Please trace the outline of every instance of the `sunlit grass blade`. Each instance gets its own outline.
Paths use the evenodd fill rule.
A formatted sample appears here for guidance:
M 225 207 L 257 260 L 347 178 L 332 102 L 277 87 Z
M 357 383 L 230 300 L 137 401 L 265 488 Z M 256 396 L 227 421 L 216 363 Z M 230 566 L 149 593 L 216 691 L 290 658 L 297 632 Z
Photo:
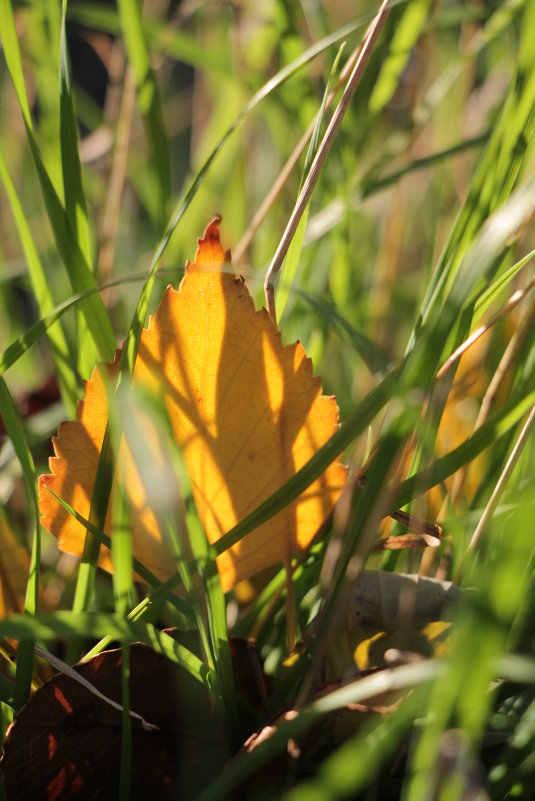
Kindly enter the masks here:
M 369 108 L 372 113 L 378 113 L 386 106 L 393 96 L 409 59 L 424 28 L 433 4 L 431 0 L 412 0 L 403 11 L 402 15 L 397 21 L 394 33 L 391 40 L 388 54 L 381 66 L 380 72 L 370 97 Z
M 535 257 L 535 250 L 531 250 L 526 256 L 516 262 L 494 281 L 482 295 L 478 299 L 475 306 L 474 315 L 474 323 L 484 315 L 487 310 L 498 297 L 503 290 L 522 269 L 527 264 Z
M 138 575 L 150 586 L 154 588 L 173 604 L 191 621 L 193 620 L 193 613 L 188 603 L 185 599 L 173 596 L 169 591 L 175 587 L 181 582 L 178 574 L 170 579 L 164 584 L 141 562 L 133 557 L 133 568 Z M 81 515 L 69 504 L 58 496 L 50 488 L 48 490 L 66 511 L 67 511 L 82 525 L 87 528 L 99 543 L 110 550 L 112 549 L 112 539 L 106 534 L 99 529 L 92 523 Z
M 443 355 L 449 355 L 466 335 L 464 330 L 471 320 L 473 313 L 473 306 L 489 284 L 493 281 L 507 251 L 512 245 L 512 241 L 525 221 L 531 216 L 535 200 L 535 181 L 533 180 L 517 190 L 485 223 L 458 264 L 447 293 L 443 298 L 443 307 L 438 315 L 428 321 L 425 333 L 416 344 L 409 356 L 411 363 L 408 370 L 419 376 L 409 381 L 427 383 L 437 368 Z M 463 320 L 463 312 L 468 313 L 468 319 Z M 447 353 L 443 353 L 445 345 Z
M 25 612 L 32 616 L 37 614 L 39 598 L 39 578 L 41 555 L 41 533 L 37 491 L 37 480 L 33 458 L 27 444 L 24 432 L 13 400 L 4 379 L 0 376 L 0 414 L 12 443 L 21 467 L 27 492 L 34 514 L 34 531 L 29 574 L 25 602 Z M 20 646 L 18 650 L 14 705 L 16 709 L 20 708 L 26 701 L 29 695 L 33 670 L 33 641 L 29 641 Z
M 302 248 L 310 206 L 309 202 L 296 229 L 280 274 L 276 298 L 279 321 L 280 320 L 287 303 L 296 275 Z M 345 44 L 343 42 L 338 51 L 332 66 L 330 75 L 326 85 L 314 129 L 307 152 L 298 194 L 301 190 L 305 179 L 309 171 L 319 146 L 323 122 L 326 109 L 327 100 L 335 81 L 340 60 Z
M 118 7 L 123 35 L 125 39 L 129 62 L 132 66 L 136 77 L 137 101 L 140 112 L 144 120 L 151 149 L 151 162 L 154 170 L 152 184 L 159 221 L 163 226 L 167 216 L 167 208 L 171 193 L 170 151 L 164 127 L 159 91 L 150 62 L 150 56 L 146 41 L 142 16 L 142 6 L 135 0 L 119 0 Z

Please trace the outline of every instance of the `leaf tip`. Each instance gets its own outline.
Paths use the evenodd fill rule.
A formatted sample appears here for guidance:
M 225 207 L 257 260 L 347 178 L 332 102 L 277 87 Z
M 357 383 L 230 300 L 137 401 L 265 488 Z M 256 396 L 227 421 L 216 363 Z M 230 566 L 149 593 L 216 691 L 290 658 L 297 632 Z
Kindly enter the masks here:
M 229 248 L 225 251 L 220 243 L 219 227 L 222 219 L 221 215 L 216 214 L 208 225 L 206 229 L 203 237 L 198 239 L 198 246 L 193 263 L 188 261 L 186 265 L 186 270 L 194 268 L 199 270 L 208 271 L 216 270 L 220 269 L 223 265 L 231 262 L 231 254 Z

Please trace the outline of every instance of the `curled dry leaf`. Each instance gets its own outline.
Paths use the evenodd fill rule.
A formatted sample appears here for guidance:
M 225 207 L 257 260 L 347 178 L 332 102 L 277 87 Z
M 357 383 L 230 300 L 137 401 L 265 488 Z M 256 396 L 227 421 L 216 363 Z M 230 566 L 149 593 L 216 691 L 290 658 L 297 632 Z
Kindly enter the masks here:
M 321 380 L 312 374 L 312 366 L 300 343 L 283 347 L 278 330 L 265 310 L 256 311 L 243 279 L 232 272 L 229 251 L 224 252 L 219 239 L 219 217 L 213 220 L 200 240 L 194 263 L 187 263 L 185 276 L 178 291 L 168 287 L 159 307 L 142 334 L 132 384 L 155 393 L 164 400 L 174 436 L 183 453 L 199 517 L 212 544 L 298 471 L 339 428 L 336 399 L 322 395 Z M 60 549 L 80 556 L 86 529 L 69 516 L 46 489 L 47 485 L 87 519 L 107 416 L 106 378 L 116 370 L 116 364 L 97 367 L 86 387 L 85 400 L 79 404 L 76 421 L 64 423 L 54 441 L 55 457 L 50 460 L 51 474 L 40 478 L 40 502 L 43 525 L 57 537 Z M 328 514 L 346 482 L 346 469 L 337 461 L 294 502 L 217 559 L 223 590 L 307 546 L 324 517 Z M 133 554 L 164 580 L 175 570 L 172 552 L 158 524 L 142 467 L 123 440 L 119 456 L 119 472 L 123 477 L 133 507 Z M 150 421 L 140 421 L 138 426 L 144 449 L 143 462 L 157 473 L 165 462 L 160 441 Z M 111 568 L 110 555 L 102 553 L 101 565 Z M 112 534 L 109 518 L 104 529 Z

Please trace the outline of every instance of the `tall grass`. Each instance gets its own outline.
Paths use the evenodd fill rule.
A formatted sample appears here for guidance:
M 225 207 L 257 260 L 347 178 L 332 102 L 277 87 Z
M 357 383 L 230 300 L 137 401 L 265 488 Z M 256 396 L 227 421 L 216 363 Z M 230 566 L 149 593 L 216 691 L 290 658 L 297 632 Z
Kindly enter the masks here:
M 492 799 L 532 797 L 535 775 L 530 759 L 535 742 L 532 572 L 535 452 L 531 432 L 535 402 L 534 303 L 531 292 L 535 190 L 533 142 L 535 115 L 535 4 L 529 0 L 473 5 L 416 0 L 395 3 L 323 167 L 275 288 L 283 341 L 302 340 L 327 393 L 337 394 L 342 427 L 304 468 L 210 548 L 199 523 L 179 451 L 169 452 L 184 494 L 181 514 L 159 510 L 175 549 L 176 577 L 164 585 L 132 556 L 130 513 L 125 497 L 111 499 L 116 535 L 111 543 L 104 530 L 118 445 L 129 433 L 125 406 L 141 331 L 168 281 L 175 284 L 213 212 L 223 214 L 222 239 L 236 245 L 237 263 L 259 305 L 264 303 L 263 282 L 346 78 L 345 72 L 377 7 L 364 1 L 350 9 L 327 1 L 306 7 L 291 3 L 156 6 L 121 0 L 115 8 L 80 2 L 0 2 L 1 72 L 0 158 L 2 255 L 0 409 L 5 430 L 1 464 L 3 504 L 0 521 L 29 551 L 28 581 L 0 620 L 0 636 L 18 642 L 15 674 L 7 658 L 0 672 L 1 733 L 47 672 L 34 659 L 34 643 L 40 639 L 71 663 L 118 640 L 123 648 L 123 751 L 120 798 L 130 798 L 129 644 L 141 640 L 180 665 L 212 694 L 231 752 L 237 751 L 251 727 L 267 724 L 267 713 L 246 714 L 236 688 L 229 637 L 255 636 L 272 686 L 267 702 L 274 717 L 296 704 L 300 715 L 283 722 L 265 744 L 233 762 L 198 798 L 219 799 L 248 781 L 249 797 L 323 801 L 372 793 L 380 797 L 461 799 L 476 791 Z M 463 589 L 446 653 L 422 658 L 401 646 L 400 663 L 317 696 L 349 590 L 364 567 L 454 579 Z M 109 389 L 111 411 L 89 515 L 82 562 L 69 561 L 39 524 L 36 477 L 47 470 L 48 443 L 61 419 L 73 418 L 94 363 L 111 360 L 124 339 L 117 381 Z M 292 575 L 292 592 L 282 567 L 223 596 L 214 558 L 297 498 L 340 452 L 357 481 L 346 514 L 336 515 Z M 381 521 L 398 507 L 444 528 L 440 548 L 370 553 L 379 535 L 403 533 L 400 524 Z M 376 713 L 307 762 L 311 733 L 329 725 L 334 712 L 385 694 L 404 699 L 396 708 Z M 286 614 L 294 603 L 304 650 L 293 666 L 286 660 Z M 291 742 L 305 751 L 281 779 L 266 768 Z M 165 623 L 198 631 L 200 654 L 160 630 Z M 139 399 L 163 433 L 170 423 L 155 399 Z M 102 548 L 112 549 L 114 578 L 96 567 Z M 459 360 L 447 360 L 481 326 L 484 332 Z M 38 402 L 45 381 L 58 382 L 55 403 Z M 351 654 L 339 672 L 357 671 Z M 0 535 L 0 578 L 7 567 Z M 132 572 L 145 581 L 141 599 Z M 254 214 L 271 191 L 263 216 Z M 318 611 L 312 638 L 307 626 Z

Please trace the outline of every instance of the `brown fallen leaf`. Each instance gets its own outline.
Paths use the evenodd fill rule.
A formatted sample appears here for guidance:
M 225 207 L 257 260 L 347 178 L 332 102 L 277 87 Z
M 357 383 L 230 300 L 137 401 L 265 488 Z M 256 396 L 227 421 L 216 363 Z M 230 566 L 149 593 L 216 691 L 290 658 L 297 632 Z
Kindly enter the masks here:
M 6 736 L 1 764 L 7 801 L 57 801 L 98 799 L 102 801 L 114 801 L 118 798 L 121 745 L 122 714 L 67 675 L 58 674 L 44 684 L 18 713 Z M 130 647 L 130 684 L 131 708 L 157 728 L 148 732 L 137 719 L 132 719 L 131 801 L 165 801 L 178 798 L 192 798 L 219 773 L 229 755 L 223 732 L 208 691 L 184 670 L 144 645 L 137 643 Z M 103 652 L 87 662 L 74 666 L 76 671 L 107 697 L 121 704 L 121 649 Z
M 159 307 L 142 334 L 132 384 L 152 391 L 164 400 L 176 441 L 181 447 L 199 517 L 212 544 L 296 473 L 338 429 L 338 412 L 335 398 L 322 395 L 321 380 L 312 374 L 312 365 L 299 342 L 283 347 L 280 334 L 265 310 L 256 312 L 243 278 L 232 273 L 229 252 L 222 249 L 219 238 L 219 218 L 214 218 L 200 241 L 194 262 L 186 264 L 186 273 L 178 291 L 168 287 Z M 105 380 L 117 367 L 107 365 L 96 368 L 87 386 L 84 401 L 79 404 L 76 421 L 63 423 L 54 442 L 55 456 L 50 461 L 51 473 L 40 478 L 40 504 L 43 525 L 57 538 L 60 549 L 80 556 L 86 532 L 47 491 L 47 486 L 87 518 L 108 411 Z M 227 590 L 242 580 L 306 547 L 346 484 L 346 469 L 337 460 L 298 499 L 217 559 L 223 590 Z M 119 457 L 119 473 L 123 476 L 133 510 L 133 554 L 164 580 L 174 572 L 173 553 L 158 524 L 157 513 L 138 466 L 123 439 Z M 144 461 L 158 472 L 165 460 L 153 426 L 147 419 L 137 421 L 145 452 Z M 101 565 L 111 570 L 110 554 L 101 554 Z M 104 530 L 111 534 L 109 516 Z

